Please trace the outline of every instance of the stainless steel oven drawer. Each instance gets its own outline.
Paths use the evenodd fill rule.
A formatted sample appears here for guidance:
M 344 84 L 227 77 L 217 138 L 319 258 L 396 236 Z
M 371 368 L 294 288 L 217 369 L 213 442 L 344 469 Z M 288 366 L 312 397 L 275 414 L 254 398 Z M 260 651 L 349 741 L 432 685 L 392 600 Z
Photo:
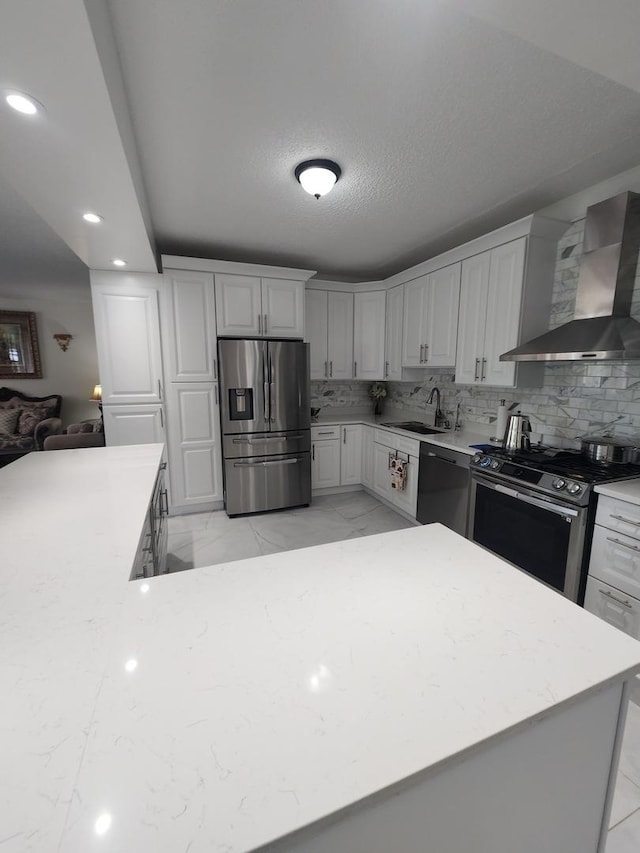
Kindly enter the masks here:
M 223 454 L 225 459 L 253 457 L 268 455 L 280 455 L 296 453 L 309 452 L 311 447 L 310 430 L 300 430 L 298 431 L 280 432 L 244 435 L 226 435 L 223 439 Z
M 226 459 L 225 464 L 225 508 L 229 516 L 311 504 L 311 462 L 310 453 L 305 453 L 237 459 Z

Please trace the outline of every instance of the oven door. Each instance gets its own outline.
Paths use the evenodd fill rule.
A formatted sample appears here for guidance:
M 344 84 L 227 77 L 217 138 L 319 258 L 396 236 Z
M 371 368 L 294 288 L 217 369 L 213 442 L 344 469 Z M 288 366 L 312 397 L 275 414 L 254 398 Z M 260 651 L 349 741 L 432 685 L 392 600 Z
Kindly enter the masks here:
M 474 472 L 471 481 L 469 524 L 468 537 L 577 602 L 582 594 L 581 585 L 587 530 L 588 508 L 568 505 L 526 488 L 506 485 L 491 478 Z

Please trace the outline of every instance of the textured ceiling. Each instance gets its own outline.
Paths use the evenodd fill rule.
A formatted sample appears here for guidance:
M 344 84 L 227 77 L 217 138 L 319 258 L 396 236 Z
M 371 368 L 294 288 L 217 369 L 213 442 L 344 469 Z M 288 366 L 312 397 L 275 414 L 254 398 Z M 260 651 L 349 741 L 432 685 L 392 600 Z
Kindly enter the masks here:
M 0 88 L 10 85 L 34 94 L 48 109 L 37 123 L 25 121 L 0 101 L 0 172 L 13 186 L 0 191 L 0 283 L 49 276 L 86 278 L 77 257 L 93 268 L 110 268 L 112 257 L 127 257 L 131 270 L 154 271 L 156 251 L 315 268 L 324 277 L 358 281 L 382 277 L 640 165 L 640 56 L 635 47 L 639 10 L 637 0 L 608 0 L 605 22 L 599 0 L 388 0 L 7 0 L 3 0 L 0 34 Z M 318 201 L 304 193 L 292 176 L 297 162 L 317 156 L 337 159 L 344 175 L 330 195 Z M 87 227 L 79 215 L 89 207 L 105 215 L 101 227 Z
M 170 0 L 111 0 L 110 5 L 156 238 L 160 251 L 299 265 L 339 277 L 372 278 L 394 272 L 465 239 L 530 212 L 638 163 L 640 148 L 640 94 L 441 3 L 418 0 L 268 0 L 205 0 L 177 3 Z M 311 156 L 331 156 L 341 164 L 344 176 L 330 195 L 317 202 L 302 191 L 291 176 L 296 163 Z

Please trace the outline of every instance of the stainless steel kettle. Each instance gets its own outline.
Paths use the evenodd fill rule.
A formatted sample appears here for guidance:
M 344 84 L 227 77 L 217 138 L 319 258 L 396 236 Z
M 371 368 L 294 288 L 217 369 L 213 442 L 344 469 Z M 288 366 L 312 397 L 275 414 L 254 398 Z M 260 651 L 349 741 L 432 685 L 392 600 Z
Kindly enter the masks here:
M 503 442 L 503 448 L 508 451 L 526 450 L 530 450 L 530 439 L 531 427 L 529 417 L 521 414 L 517 414 L 508 416 Z

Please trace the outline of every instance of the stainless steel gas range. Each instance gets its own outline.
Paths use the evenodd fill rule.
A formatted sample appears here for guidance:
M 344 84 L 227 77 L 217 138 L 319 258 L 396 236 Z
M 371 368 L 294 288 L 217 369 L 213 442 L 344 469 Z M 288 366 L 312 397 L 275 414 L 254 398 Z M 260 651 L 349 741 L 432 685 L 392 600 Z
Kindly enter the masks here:
M 509 453 L 499 448 L 477 453 L 471 459 L 471 477 L 468 537 L 581 604 L 583 600 L 597 497 L 593 489 L 597 484 L 640 476 L 640 465 L 600 465 L 589 462 L 580 452 L 539 446 L 528 451 Z

